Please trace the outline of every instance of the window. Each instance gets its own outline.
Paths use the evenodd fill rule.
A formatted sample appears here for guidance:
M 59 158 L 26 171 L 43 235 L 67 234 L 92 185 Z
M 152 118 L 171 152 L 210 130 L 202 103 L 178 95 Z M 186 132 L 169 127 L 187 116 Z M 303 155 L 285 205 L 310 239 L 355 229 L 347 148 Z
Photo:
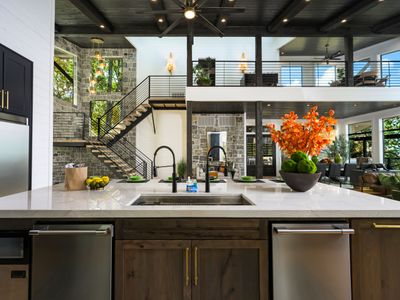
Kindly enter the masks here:
M 315 85 L 318 86 L 330 86 L 330 82 L 331 83 L 336 80 L 336 66 L 325 64 L 327 65 L 317 65 L 315 68 Z
M 300 66 L 282 66 L 281 69 L 281 82 L 282 86 L 302 86 L 302 67 Z
M 384 161 L 386 165 L 389 169 L 395 169 L 400 170 L 400 116 L 389 118 L 383 120 L 383 133 Z
M 386 86 L 400 86 L 400 51 L 390 52 L 392 53 L 382 54 L 381 57 L 381 77 L 383 78 L 387 77 L 387 81 Z
M 109 57 L 104 59 L 105 64 L 102 75 L 96 75 L 96 71 L 98 67 L 99 61 L 95 58 L 92 59 L 92 78 L 96 78 L 95 89 L 97 93 L 101 93 L 120 92 L 122 91 L 123 59 L 121 58 L 113 58 Z
M 367 121 L 363 122 L 349 125 L 349 134 L 348 134 L 350 154 L 350 158 L 353 159 L 360 157 L 372 157 L 372 121 Z
M 77 106 L 77 99 L 75 91 L 76 83 L 75 77 L 76 69 L 76 57 L 73 55 L 61 49 L 55 48 L 54 61 L 53 84 L 53 94 L 56 98 L 70 103 Z
M 362 73 L 371 71 L 371 63 L 368 58 L 367 60 L 362 60 L 354 62 L 353 65 L 353 74 L 354 76 L 358 75 Z
M 91 122 L 90 131 L 90 136 L 97 136 L 98 132 L 98 118 L 102 117 L 106 112 L 112 109 L 112 112 L 108 118 L 106 118 L 107 129 L 111 129 L 120 121 L 121 115 L 121 105 L 114 106 L 116 102 L 104 100 L 96 100 L 90 102 L 90 118 Z

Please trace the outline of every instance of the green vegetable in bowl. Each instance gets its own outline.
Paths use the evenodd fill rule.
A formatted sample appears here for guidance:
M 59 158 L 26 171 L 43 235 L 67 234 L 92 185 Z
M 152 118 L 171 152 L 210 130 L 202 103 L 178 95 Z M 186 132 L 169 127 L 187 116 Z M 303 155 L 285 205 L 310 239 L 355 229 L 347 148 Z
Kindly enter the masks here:
M 135 181 L 139 181 L 143 179 L 143 177 L 139 175 L 134 175 L 130 177 L 130 180 Z
M 298 151 L 296 152 L 291 155 L 291 159 L 296 162 L 298 163 L 302 160 L 308 160 L 308 158 L 307 154 L 301 151 Z
M 244 181 L 254 181 L 255 179 L 255 177 L 253 176 L 243 176 L 240 178 Z
M 282 165 L 282 171 L 290 173 L 291 172 L 297 172 L 297 164 L 294 160 L 290 159 L 286 160 L 285 160 Z
M 309 160 L 304 159 L 300 161 L 297 166 L 297 170 L 299 173 L 303 173 L 314 174 L 317 170 L 317 168 L 314 162 L 310 160 Z

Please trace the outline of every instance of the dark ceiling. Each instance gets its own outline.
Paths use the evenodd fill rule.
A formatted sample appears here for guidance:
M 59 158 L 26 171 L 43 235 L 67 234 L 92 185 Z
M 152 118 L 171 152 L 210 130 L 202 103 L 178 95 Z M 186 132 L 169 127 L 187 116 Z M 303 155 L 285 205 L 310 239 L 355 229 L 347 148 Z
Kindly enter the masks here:
M 344 53 L 345 46 L 344 45 L 344 39 L 337 37 L 298 37 L 293 40 L 280 48 L 280 52 L 281 56 L 325 56 L 325 45 L 329 43 L 329 54 L 334 53 L 340 50 Z M 379 36 L 361 37 L 356 37 L 353 39 L 354 45 L 354 51 L 356 51 L 381 42 L 394 38 L 393 36 L 387 35 L 377 35 Z
M 228 36 L 253 36 L 259 34 L 266 36 L 272 36 L 319 37 L 323 36 L 340 37 L 348 35 L 360 37 L 373 37 L 381 35 L 386 39 L 400 34 L 400 0 L 337 0 L 331 1 L 319 0 L 207 0 L 206 6 L 211 7 L 232 6 L 245 8 L 245 12 L 224 16 L 228 19 L 224 25 L 217 21 L 222 17 L 215 14 L 204 15 Z M 160 16 L 156 16 L 138 13 L 141 11 L 161 8 L 176 9 L 175 0 L 56 0 L 56 33 L 84 47 L 91 47 L 89 38 L 94 35 L 101 36 L 106 40 L 105 47 L 124 47 L 129 46 L 124 36 L 157 36 L 179 16 L 175 15 L 160 15 L 166 19 L 161 25 L 157 20 Z M 214 35 L 202 25 L 195 22 L 194 31 L 195 35 L 202 36 Z M 186 22 L 184 22 L 170 33 L 170 35 L 187 35 Z M 360 40 L 360 46 L 363 42 L 368 44 L 368 40 Z M 287 22 L 282 21 L 287 18 Z
M 293 102 L 270 102 L 272 103 L 263 102 L 263 119 L 278 119 L 282 117 L 282 115 L 290 111 L 296 112 L 299 116 L 303 116 L 313 105 L 317 105 L 319 113 L 325 113 L 330 109 L 334 109 L 336 117 L 340 119 L 364 114 L 397 107 L 400 107 L 400 102 L 335 102 L 331 103 L 325 102 L 312 102 L 308 103 L 304 102 L 295 101 Z M 213 102 L 213 105 L 209 105 L 209 102 L 192 102 L 192 107 L 193 113 L 242 113 L 246 112 L 248 119 L 255 119 L 255 104 L 251 102 Z

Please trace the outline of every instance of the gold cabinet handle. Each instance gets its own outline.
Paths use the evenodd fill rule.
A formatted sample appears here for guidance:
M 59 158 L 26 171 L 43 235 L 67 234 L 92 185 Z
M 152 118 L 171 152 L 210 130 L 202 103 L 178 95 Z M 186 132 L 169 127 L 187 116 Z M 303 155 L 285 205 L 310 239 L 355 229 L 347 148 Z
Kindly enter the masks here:
M 9 107 L 9 91 L 6 91 L 6 108 L 8 111 Z
M 373 228 L 378 229 L 400 229 L 400 224 L 381 224 L 373 223 Z
M 190 282 L 189 267 L 189 253 L 190 249 L 187 247 L 185 250 L 185 281 L 186 286 L 189 286 Z
M 198 279 L 199 281 L 198 274 L 198 247 L 194 247 L 194 285 L 197 286 L 198 284 Z
M 2 88 L 1 93 L 1 108 L 4 108 L 4 91 Z

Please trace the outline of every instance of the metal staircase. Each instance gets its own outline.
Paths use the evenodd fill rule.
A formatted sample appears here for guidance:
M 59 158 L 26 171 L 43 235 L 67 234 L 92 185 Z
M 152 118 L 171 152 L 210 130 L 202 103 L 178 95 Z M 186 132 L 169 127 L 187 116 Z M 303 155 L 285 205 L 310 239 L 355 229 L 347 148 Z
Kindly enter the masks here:
M 129 177 L 133 175 L 140 175 L 146 179 L 151 179 L 153 162 L 128 139 L 126 134 L 151 114 L 154 112 L 151 103 L 152 98 L 156 97 L 158 98 L 173 99 L 184 94 L 186 84 L 184 76 L 149 76 L 139 84 L 119 101 L 112 106 L 107 112 L 96 120 L 92 120 L 92 124 L 97 124 L 97 140 L 89 142 L 87 146 L 93 154 L 112 170 L 119 177 Z M 119 114 L 115 113 L 118 110 Z

